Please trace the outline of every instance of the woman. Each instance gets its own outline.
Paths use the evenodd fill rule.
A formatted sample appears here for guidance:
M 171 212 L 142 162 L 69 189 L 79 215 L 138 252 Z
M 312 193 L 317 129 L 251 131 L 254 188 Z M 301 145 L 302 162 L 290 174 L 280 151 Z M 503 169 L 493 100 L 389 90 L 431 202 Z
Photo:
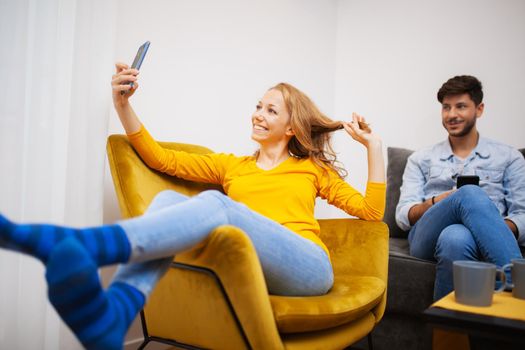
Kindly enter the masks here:
M 214 228 L 226 224 L 240 227 L 250 238 L 258 254 L 269 291 L 273 294 L 302 296 L 321 295 L 329 291 L 333 283 L 333 274 L 328 250 L 318 236 L 319 226 L 313 215 L 315 198 L 319 196 L 350 214 L 366 220 L 382 220 L 385 202 L 385 174 L 380 139 L 366 128 L 365 119 L 354 113 L 351 122 L 336 122 L 323 115 L 307 96 L 289 84 L 281 83 L 268 90 L 258 103 L 252 117 L 252 138 L 261 146 L 254 156 L 239 157 L 223 154 L 196 155 L 164 149 L 156 143 L 143 126 L 128 102 L 138 88 L 138 71 L 118 62 L 112 81 L 114 106 L 133 146 L 149 167 L 189 180 L 221 184 L 227 195 L 214 191 L 207 191 L 190 198 L 172 191 L 161 192 L 154 198 L 145 215 L 106 226 L 84 229 L 65 228 L 52 225 L 25 225 L 13 223 L 0 215 L 0 247 L 31 254 L 45 263 L 51 303 L 86 348 L 120 349 L 128 327 L 175 255 L 192 247 L 207 237 Z M 331 131 L 344 128 L 351 137 L 365 146 L 368 154 L 368 183 L 364 197 L 343 180 L 344 170 L 336 165 L 336 157 L 329 144 Z M 108 289 L 104 291 L 101 287 L 97 272 L 99 266 L 122 263 Z

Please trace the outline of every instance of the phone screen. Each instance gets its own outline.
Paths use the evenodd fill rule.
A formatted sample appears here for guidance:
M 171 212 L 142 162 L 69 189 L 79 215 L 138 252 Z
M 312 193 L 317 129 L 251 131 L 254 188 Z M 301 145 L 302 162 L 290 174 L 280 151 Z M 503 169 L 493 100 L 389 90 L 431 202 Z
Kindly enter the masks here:
M 479 186 L 479 176 L 475 175 L 461 175 L 457 177 L 457 182 L 456 187 L 459 188 L 464 185 L 470 184 Z
M 149 47 L 150 43 L 151 42 L 147 41 L 141 46 L 139 48 L 132 64 L 131 68 L 139 70 L 141 66 L 145 56 Z
M 131 68 L 139 70 L 141 66 L 148 49 L 150 45 L 150 41 L 146 41 L 143 45 L 140 46 L 134 59 Z M 129 82 L 128 84 L 132 87 L 134 86 L 133 82 Z M 121 91 L 121 95 L 127 94 L 126 93 L 126 91 Z

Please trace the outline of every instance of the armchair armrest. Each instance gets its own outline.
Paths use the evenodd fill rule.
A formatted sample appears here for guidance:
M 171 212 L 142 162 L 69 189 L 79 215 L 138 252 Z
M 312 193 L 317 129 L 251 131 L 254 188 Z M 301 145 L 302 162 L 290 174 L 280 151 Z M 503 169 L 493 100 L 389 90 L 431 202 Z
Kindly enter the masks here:
M 372 276 L 379 278 L 387 285 L 388 275 L 389 233 L 387 225 L 383 222 L 359 220 L 360 219 L 321 219 L 319 221 L 321 228 L 321 238 L 330 251 L 335 275 L 349 275 Z M 386 304 L 386 290 L 385 295 L 374 311 L 377 323 L 382 318 Z
M 177 256 L 174 262 L 212 271 L 220 281 L 235 315 L 242 326 L 246 340 L 254 350 L 266 348 L 282 349 L 282 342 L 274 318 L 262 270 L 254 247 L 247 235 L 241 230 L 232 226 L 221 226 L 214 230 L 207 239 L 194 248 Z M 219 292 L 209 290 L 215 283 L 203 283 L 199 272 L 193 272 L 193 276 L 188 276 L 189 272 L 182 278 L 177 278 L 176 272 L 170 271 L 161 281 L 153 293 L 145 309 L 148 316 L 148 328 L 158 330 L 157 336 L 164 337 L 168 335 L 192 344 L 197 344 L 205 348 L 214 348 L 213 342 L 220 338 L 224 348 L 244 348 L 241 331 L 231 334 L 231 330 L 236 328 L 230 312 L 227 307 L 220 308 L 216 305 L 222 299 Z M 195 301 L 203 290 L 209 300 Z M 199 323 L 201 329 L 197 332 L 186 328 Z M 187 310 L 183 318 L 173 316 L 188 308 L 191 304 L 191 310 Z M 224 328 L 215 326 L 223 324 Z M 183 339 L 190 336 L 195 338 Z M 201 338 L 195 335 L 202 334 Z

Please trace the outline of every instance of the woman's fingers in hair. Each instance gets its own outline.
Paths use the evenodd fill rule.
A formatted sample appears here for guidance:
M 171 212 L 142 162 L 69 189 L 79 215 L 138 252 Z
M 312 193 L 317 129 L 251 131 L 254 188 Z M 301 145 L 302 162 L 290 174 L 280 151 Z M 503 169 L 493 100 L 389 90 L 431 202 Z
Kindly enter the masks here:
M 352 115 L 352 121 L 358 122 L 360 121 L 364 121 L 364 117 L 359 114 L 355 112 L 353 112 Z
M 357 136 L 358 128 L 359 130 L 357 123 L 353 121 L 349 122 L 343 122 L 343 126 L 345 130 L 350 136 L 355 137 Z
M 363 121 L 359 121 L 358 123 L 359 129 L 363 130 L 366 133 L 371 133 L 371 129 L 370 128 L 368 123 L 367 125 L 367 123 Z
M 359 129 L 365 131 L 363 132 L 369 133 L 371 132 L 371 128 L 370 130 L 369 125 L 366 121 L 364 117 L 357 113 L 353 112 L 352 117 L 352 123 L 353 121 L 357 125 Z
M 371 129 L 370 129 L 368 124 L 362 121 L 353 120 L 350 122 L 343 122 L 344 129 L 348 132 L 349 135 L 356 139 L 360 138 L 363 134 L 370 133 L 371 133 Z

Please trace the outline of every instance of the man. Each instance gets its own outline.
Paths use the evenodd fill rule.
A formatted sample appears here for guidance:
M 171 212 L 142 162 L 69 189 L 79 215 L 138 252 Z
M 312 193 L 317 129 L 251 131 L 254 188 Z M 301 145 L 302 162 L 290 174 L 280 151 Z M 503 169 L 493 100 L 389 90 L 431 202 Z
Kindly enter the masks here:
M 456 260 L 474 260 L 491 262 L 501 267 L 512 259 L 522 257 L 518 244 L 525 245 L 525 159 L 516 149 L 499 142 L 480 137 L 476 127 L 476 120 L 482 116 L 484 108 L 482 86 L 479 80 L 471 76 L 457 76 L 444 83 L 436 96 L 442 105 L 442 123 L 448 134 L 448 139 L 435 145 L 413 153 L 409 158 L 404 172 L 400 198 L 396 211 L 396 221 L 400 228 L 409 231 L 410 254 L 419 258 L 437 261 L 434 300 L 439 299 L 453 290 L 452 262 Z M 456 190 L 456 180 L 459 175 L 479 175 L 480 186 L 466 185 Z

